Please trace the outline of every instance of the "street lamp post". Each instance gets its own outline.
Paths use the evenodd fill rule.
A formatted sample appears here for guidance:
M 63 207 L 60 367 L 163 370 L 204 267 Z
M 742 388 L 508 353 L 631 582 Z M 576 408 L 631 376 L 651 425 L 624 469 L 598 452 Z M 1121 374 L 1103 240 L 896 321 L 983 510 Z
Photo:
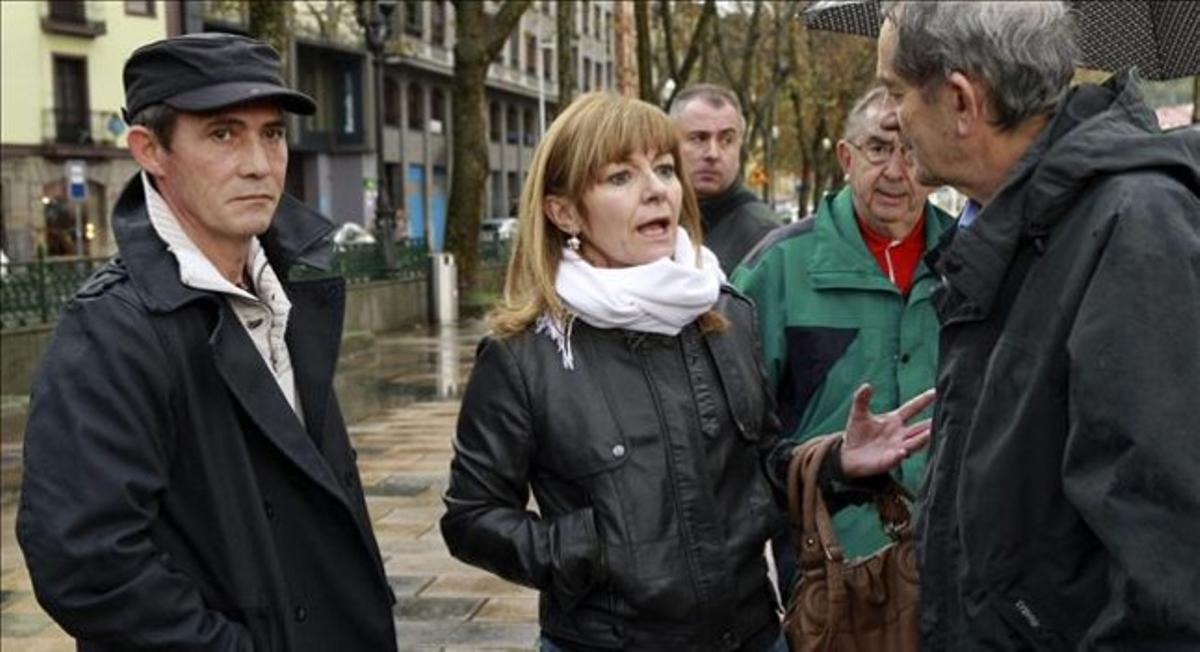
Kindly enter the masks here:
M 366 47 L 372 53 L 375 103 L 374 119 L 377 165 L 376 178 L 375 227 L 382 242 L 385 263 L 388 269 L 394 269 L 396 262 L 394 231 L 396 223 L 386 182 L 383 138 L 384 88 L 384 51 L 390 32 L 390 17 L 396 7 L 396 0 L 355 0 L 356 20 L 363 31 Z

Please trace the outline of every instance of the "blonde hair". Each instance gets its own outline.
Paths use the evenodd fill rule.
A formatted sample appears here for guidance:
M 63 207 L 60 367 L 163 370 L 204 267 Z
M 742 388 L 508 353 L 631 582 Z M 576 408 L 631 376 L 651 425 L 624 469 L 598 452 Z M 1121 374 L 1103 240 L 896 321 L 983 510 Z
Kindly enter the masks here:
M 681 138 L 674 123 L 658 107 L 642 101 L 610 93 L 592 92 L 580 96 L 565 109 L 552 124 L 534 153 L 520 199 L 516 240 L 508 266 L 502 303 L 489 314 L 489 325 L 498 336 L 510 336 L 524 331 L 544 312 L 561 321 L 568 317 L 568 312 L 555 290 L 555 281 L 567 235 L 550 222 L 546 214 L 544 197 L 560 196 L 580 209 L 583 195 L 599 181 L 603 168 L 610 163 L 626 160 L 635 153 L 670 153 L 678 170 L 682 170 L 680 151 Z M 696 198 L 687 175 L 681 173 L 677 176 L 683 188 L 680 227 L 686 229 L 699 252 L 701 241 L 701 220 Z M 701 328 L 706 331 L 723 328 L 726 322 L 713 310 L 700 317 Z

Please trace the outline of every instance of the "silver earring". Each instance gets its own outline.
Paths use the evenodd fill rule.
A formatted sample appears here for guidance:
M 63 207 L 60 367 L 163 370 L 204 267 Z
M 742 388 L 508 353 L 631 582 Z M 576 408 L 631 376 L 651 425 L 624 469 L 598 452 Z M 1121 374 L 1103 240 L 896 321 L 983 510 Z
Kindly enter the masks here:
M 581 241 L 576 233 L 571 233 L 569 237 L 566 242 L 568 248 L 574 252 L 578 252 L 581 246 Z

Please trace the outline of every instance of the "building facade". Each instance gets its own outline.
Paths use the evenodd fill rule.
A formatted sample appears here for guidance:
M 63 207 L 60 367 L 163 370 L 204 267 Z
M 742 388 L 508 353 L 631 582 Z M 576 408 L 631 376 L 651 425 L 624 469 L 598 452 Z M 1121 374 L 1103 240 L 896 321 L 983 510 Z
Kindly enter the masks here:
M 384 88 L 384 151 L 388 187 L 393 205 L 404 207 L 399 234 L 412 240 L 432 239 L 433 249 L 441 249 L 448 201 L 451 144 L 450 105 L 453 78 L 454 8 L 447 0 L 402 3 L 394 16 L 393 37 L 397 41 L 388 60 Z M 484 216 L 494 218 L 513 216 L 533 150 L 541 136 L 543 103 L 546 125 L 558 111 L 557 10 L 573 11 L 577 36 L 573 48 L 578 93 L 614 88 L 613 51 L 613 2 L 606 0 L 582 0 L 570 3 L 538 0 L 531 5 L 501 51 L 500 59 L 490 67 L 486 83 L 489 165 Z M 498 3 L 489 2 L 492 11 Z
M 128 1 L 55 0 L 45 1 L 0 2 L 0 203 L 0 247 L 12 262 L 34 260 L 40 248 L 50 257 L 109 256 L 115 251 L 107 216 L 122 186 L 138 169 L 125 147 L 125 125 L 120 114 L 123 103 L 122 67 L 129 54 L 140 45 L 166 36 L 166 3 L 154 0 Z
M 137 171 L 124 140 L 122 68 L 136 47 L 167 36 L 208 31 L 251 34 L 250 4 L 240 0 L 28 0 L 0 3 L 3 92 L 0 169 L 0 245 L 11 261 L 32 260 L 41 246 L 49 256 L 108 256 L 116 251 L 107 216 L 122 186 Z M 289 83 L 316 99 L 319 109 L 313 117 L 290 116 L 287 190 L 337 222 L 373 226 L 376 181 L 373 72 L 351 0 L 303 0 L 291 3 L 285 15 L 287 38 L 281 49 Z M 404 0 L 396 4 L 384 75 L 383 153 L 389 197 L 398 210 L 398 238 L 426 241 L 437 251 L 443 246 L 451 169 L 451 103 L 455 36 L 453 4 L 447 0 Z M 512 216 L 534 147 L 540 138 L 542 107 L 548 124 L 558 110 L 556 11 L 573 11 L 577 38 L 572 46 L 578 92 L 614 88 L 614 1 L 580 0 L 568 3 L 536 0 L 525 13 L 487 76 L 489 170 L 484 217 Z M 86 180 L 83 198 L 78 191 L 80 170 Z M 499 3 L 488 0 L 488 10 L 495 11 Z

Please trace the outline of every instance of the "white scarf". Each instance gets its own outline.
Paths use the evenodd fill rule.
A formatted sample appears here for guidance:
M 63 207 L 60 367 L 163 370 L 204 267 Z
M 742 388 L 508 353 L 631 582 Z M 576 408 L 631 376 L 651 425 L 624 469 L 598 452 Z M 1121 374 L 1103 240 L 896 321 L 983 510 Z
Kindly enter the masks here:
M 545 313 L 538 319 L 536 332 L 544 332 L 557 343 L 566 369 L 574 369 L 570 338 L 573 319 L 577 317 L 592 326 L 605 329 L 616 328 L 675 336 L 685 327 L 714 306 L 725 278 L 715 255 L 705 247 L 700 248 L 701 266 L 696 265 L 696 252 L 685 229 L 677 228 L 674 255 L 647 264 L 621 268 L 596 268 L 570 249 L 564 248 L 556 279 L 556 291 L 570 313 L 564 325 Z

